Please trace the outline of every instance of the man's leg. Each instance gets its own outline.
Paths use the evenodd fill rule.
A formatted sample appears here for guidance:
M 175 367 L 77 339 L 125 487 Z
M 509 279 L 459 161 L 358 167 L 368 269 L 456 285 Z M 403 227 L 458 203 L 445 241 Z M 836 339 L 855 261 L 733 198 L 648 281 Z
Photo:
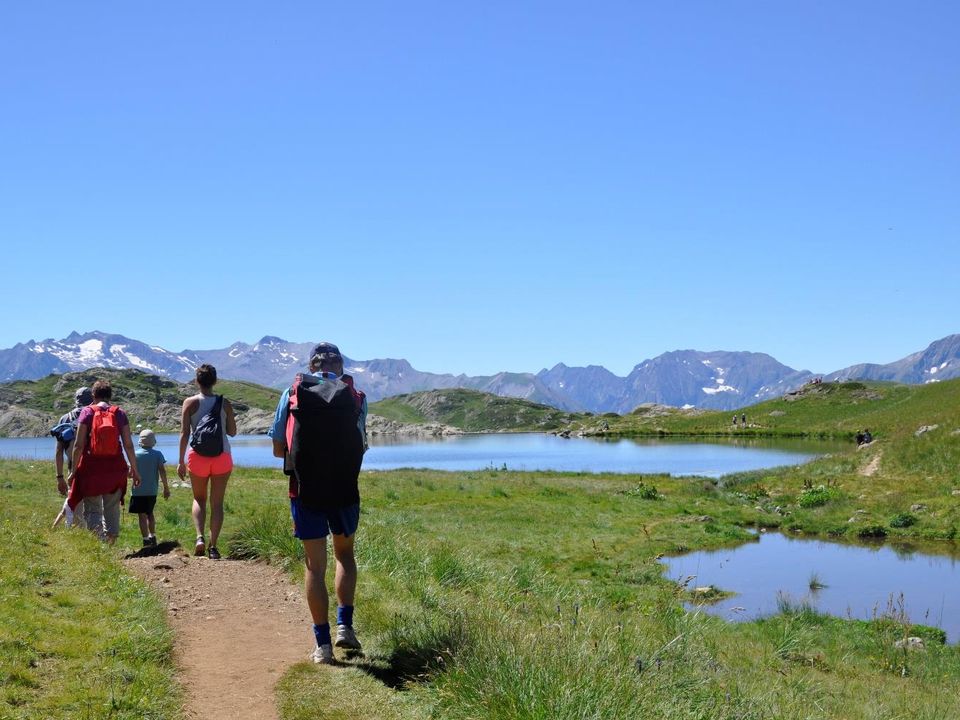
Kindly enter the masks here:
M 329 600 L 325 580 L 325 572 L 327 559 L 326 550 L 326 537 L 303 541 L 305 556 L 305 588 L 308 605 L 314 625 L 314 631 L 318 649 L 314 652 L 314 662 L 328 665 L 333 660 L 329 621 Z
M 357 578 L 357 569 L 354 552 L 354 535 L 337 535 L 332 535 L 334 552 L 336 562 L 335 583 L 335 589 L 338 603 L 337 614 L 337 629 L 336 646 L 350 649 L 359 650 L 361 646 L 353 630 L 353 610 Z
M 335 590 L 339 606 L 353 606 L 357 581 L 357 568 L 354 553 L 354 536 L 332 535 L 334 553 L 336 562 L 335 583 Z
M 149 519 L 147 513 L 140 512 L 138 515 L 138 522 L 141 535 L 144 540 L 149 537 L 152 533 L 149 527 Z

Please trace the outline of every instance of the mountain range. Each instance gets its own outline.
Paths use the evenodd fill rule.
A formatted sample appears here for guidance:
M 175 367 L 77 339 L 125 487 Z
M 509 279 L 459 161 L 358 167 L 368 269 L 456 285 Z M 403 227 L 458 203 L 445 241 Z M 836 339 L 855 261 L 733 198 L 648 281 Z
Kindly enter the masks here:
M 960 377 L 960 333 L 932 342 L 926 349 L 889 364 L 861 364 L 824 374 L 790 368 L 764 353 L 745 352 L 677 350 L 641 362 L 625 377 L 618 376 L 601 366 L 569 367 L 561 363 L 535 373 L 501 372 L 487 377 L 421 372 L 402 359 L 345 360 L 345 367 L 372 401 L 416 391 L 449 388 L 468 388 L 503 396 L 518 397 L 564 410 L 626 413 L 643 403 L 718 409 L 734 409 L 779 396 L 818 376 L 826 381 L 859 379 L 886 380 L 915 384 Z M 223 349 L 171 351 L 117 334 L 95 331 L 82 334 L 75 332 L 62 339 L 31 340 L 0 351 L 0 382 L 38 379 L 54 373 L 74 372 L 95 367 L 134 368 L 182 382 L 192 380 L 196 366 L 204 362 L 213 364 L 222 378 L 245 380 L 273 387 L 284 387 L 304 365 L 314 342 L 296 343 L 267 335 L 252 345 L 238 341 Z

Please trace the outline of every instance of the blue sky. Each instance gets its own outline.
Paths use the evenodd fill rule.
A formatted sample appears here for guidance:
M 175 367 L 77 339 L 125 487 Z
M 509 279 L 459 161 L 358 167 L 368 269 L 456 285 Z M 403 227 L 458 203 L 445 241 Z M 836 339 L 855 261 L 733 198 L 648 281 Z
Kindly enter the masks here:
M 0 235 L 5 259 L 0 346 L 100 328 L 176 350 L 216 348 L 270 334 L 297 341 L 331 339 L 353 358 L 405 357 L 421 370 L 478 373 L 600 363 L 622 376 L 640 361 L 674 349 L 761 351 L 793 367 L 825 372 L 861 361 L 890 362 L 960 329 L 960 43 L 960 5 L 951 2 L 665 3 L 496 2 L 494 3 L 6 3 L 0 11 Z

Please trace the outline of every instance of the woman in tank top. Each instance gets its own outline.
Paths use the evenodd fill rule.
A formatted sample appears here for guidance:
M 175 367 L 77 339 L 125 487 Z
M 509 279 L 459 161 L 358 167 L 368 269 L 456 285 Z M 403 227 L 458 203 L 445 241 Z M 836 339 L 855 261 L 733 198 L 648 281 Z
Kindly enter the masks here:
M 223 522 L 223 504 L 227 482 L 233 466 L 228 437 L 236 436 L 236 422 L 231 402 L 212 392 L 217 380 L 216 370 L 212 365 L 204 364 L 196 369 L 196 380 L 200 393 L 185 400 L 182 407 L 181 426 L 177 472 L 182 481 L 189 470 L 194 499 L 192 515 L 197 535 L 194 555 L 201 556 L 207 553 L 212 560 L 220 559 L 217 543 Z M 216 420 L 215 407 L 220 403 L 219 423 L 222 445 L 221 452 L 211 455 L 208 448 L 199 442 L 201 434 L 209 434 L 211 423 Z M 210 524 L 209 545 L 205 539 L 204 531 L 208 496 L 210 501 Z M 202 433 L 196 433 L 199 425 Z

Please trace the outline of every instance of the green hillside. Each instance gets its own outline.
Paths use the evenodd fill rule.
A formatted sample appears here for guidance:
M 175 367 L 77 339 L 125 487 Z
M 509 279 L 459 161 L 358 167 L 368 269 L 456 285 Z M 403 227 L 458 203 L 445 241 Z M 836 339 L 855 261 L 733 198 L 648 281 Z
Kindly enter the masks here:
M 960 379 L 918 386 L 876 382 L 859 382 L 808 384 L 793 393 L 740 410 L 747 418 L 747 428 L 732 425 L 732 412 L 665 410 L 655 414 L 642 407 L 627 415 L 608 419 L 610 434 L 635 435 L 695 435 L 839 437 L 852 439 L 858 431 L 868 428 L 876 435 L 888 438 L 912 433 L 921 426 L 936 424 L 958 426 L 960 422 Z
M 577 414 L 564 412 L 551 407 L 516 398 L 504 397 L 467 389 L 447 389 L 420 392 L 397 396 L 374 403 L 370 406 L 370 412 L 394 421 L 406 423 L 439 423 L 460 428 L 469 432 L 498 431 L 544 431 L 560 429 L 581 417 Z
M 61 415 L 73 407 L 75 390 L 82 386 L 92 386 L 97 379 L 109 380 L 114 390 L 113 401 L 124 408 L 133 423 L 148 426 L 159 432 L 173 432 L 179 430 L 182 400 L 196 392 L 196 387 L 191 383 L 182 383 L 131 369 L 115 369 L 95 368 L 81 372 L 53 375 L 34 381 L 17 381 L 0 385 L 0 435 L 43 436 Z M 274 412 L 280 394 L 277 390 L 242 381 L 221 380 L 215 387 L 232 402 L 242 432 L 262 432 L 266 417 Z

